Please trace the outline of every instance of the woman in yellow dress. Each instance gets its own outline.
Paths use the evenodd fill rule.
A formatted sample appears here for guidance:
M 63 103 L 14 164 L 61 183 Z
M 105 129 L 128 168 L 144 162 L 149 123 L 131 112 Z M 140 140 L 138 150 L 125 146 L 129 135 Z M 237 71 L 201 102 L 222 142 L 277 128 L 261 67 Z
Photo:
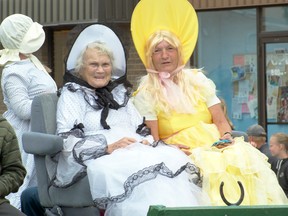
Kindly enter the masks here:
M 222 182 L 224 183 L 224 192 L 226 199 L 233 203 L 239 200 L 240 191 L 237 181 L 241 182 L 244 189 L 244 199 L 241 205 L 254 205 L 287 204 L 287 198 L 278 183 L 275 175 L 271 169 L 266 157 L 241 138 L 232 138 L 231 128 L 224 115 L 219 98 L 216 95 L 216 88 L 213 82 L 206 77 L 201 69 L 185 69 L 185 65 L 188 61 L 194 49 L 198 34 L 198 23 L 197 16 L 191 4 L 186 0 L 180 0 L 176 2 L 172 0 L 141 0 L 134 9 L 131 22 L 131 31 L 134 44 L 139 55 L 147 70 L 148 74 L 141 79 L 138 90 L 134 93 L 134 103 L 140 112 L 145 118 L 155 140 L 161 139 L 167 143 L 176 145 L 193 159 L 202 172 L 203 178 L 203 190 L 209 194 L 212 205 L 225 205 L 219 193 L 219 188 Z M 211 146 L 215 141 L 224 140 L 229 141 L 223 145 Z

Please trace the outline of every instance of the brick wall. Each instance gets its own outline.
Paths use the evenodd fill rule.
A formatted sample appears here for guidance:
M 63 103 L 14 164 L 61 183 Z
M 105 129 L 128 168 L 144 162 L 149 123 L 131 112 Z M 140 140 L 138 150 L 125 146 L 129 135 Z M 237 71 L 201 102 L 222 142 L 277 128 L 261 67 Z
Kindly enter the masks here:
M 138 55 L 133 43 L 132 38 L 129 27 L 126 27 L 125 33 L 126 35 L 125 40 L 127 40 L 128 48 L 126 45 L 125 47 L 129 54 L 128 56 L 127 63 L 127 78 L 133 85 L 134 91 L 137 88 L 139 79 L 144 75 L 146 75 L 146 71 L 144 66 Z

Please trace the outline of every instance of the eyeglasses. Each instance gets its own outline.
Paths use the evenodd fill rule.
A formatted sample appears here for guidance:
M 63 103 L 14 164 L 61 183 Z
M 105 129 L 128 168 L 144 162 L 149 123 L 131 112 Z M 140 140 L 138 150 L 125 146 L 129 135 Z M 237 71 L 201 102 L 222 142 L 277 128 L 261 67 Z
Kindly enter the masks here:
M 178 50 L 174 47 L 172 46 L 166 46 L 168 47 L 159 48 L 155 48 L 154 52 L 153 50 L 153 55 L 158 55 L 163 54 L 164 50 L 165 50 L 166 53 L 172 53 Z
M 86 66 L 94 69 L 99 69 L 100 67 L 104 70 L 106 70 L 110 69 L 112 65 L 109 63 L 102 63 L 102 64 L 95 62 L 91 62 L 93 63 L 86 64 Z

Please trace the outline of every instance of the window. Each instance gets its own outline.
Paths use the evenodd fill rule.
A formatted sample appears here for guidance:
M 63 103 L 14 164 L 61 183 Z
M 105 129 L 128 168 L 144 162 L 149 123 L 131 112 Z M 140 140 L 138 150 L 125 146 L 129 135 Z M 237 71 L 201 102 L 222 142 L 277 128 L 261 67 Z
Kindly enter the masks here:
M 245 9 L 241 10 L 218 11 L 206 12 L 198 12 L 199 24 L 199 36 L 197 48 L 196 65 L 199 68 L 204 67 L 207 76 L 215 82 L 218 91 L 217 95 L 225 100 L 228 110 L 228 114 L 236 129 L 245 131 L 250 125 L 258 122 L 258 117 L 257 104 L 258 99 L 257 90 L 257 47 L 256 24 L 256 9 Z
M 275 31 L 287 31 L 288 29 L 288 6 L 284 7 L 271 7 L 263 8 L 263 24 L 261 30 L 264 31 L 268 32 Z

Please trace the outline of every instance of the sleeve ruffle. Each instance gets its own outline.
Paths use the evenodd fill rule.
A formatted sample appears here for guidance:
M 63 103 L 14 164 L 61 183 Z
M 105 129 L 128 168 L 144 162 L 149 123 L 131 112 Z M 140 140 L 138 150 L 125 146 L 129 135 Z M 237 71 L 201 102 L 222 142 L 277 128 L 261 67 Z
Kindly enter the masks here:
M 185 73 L 189 76 L 191 84 L 196 88 L 202 98 L 207 102 L 207 100 L 216 96 L 216 87 L 213 81 L 205 76 L 202 69 L 184 69 Z
M 157 116 L 156 112 L 151 104 L 153 100 L 152 99 L 152 95 L 148 93 L 149 92 L 139 89 L 141 90 L 139 90 L 133 94 L 133 102 L 135 106 L 141 115 L 141 116 L 145 117 L 146 120 L 157 120 Z

